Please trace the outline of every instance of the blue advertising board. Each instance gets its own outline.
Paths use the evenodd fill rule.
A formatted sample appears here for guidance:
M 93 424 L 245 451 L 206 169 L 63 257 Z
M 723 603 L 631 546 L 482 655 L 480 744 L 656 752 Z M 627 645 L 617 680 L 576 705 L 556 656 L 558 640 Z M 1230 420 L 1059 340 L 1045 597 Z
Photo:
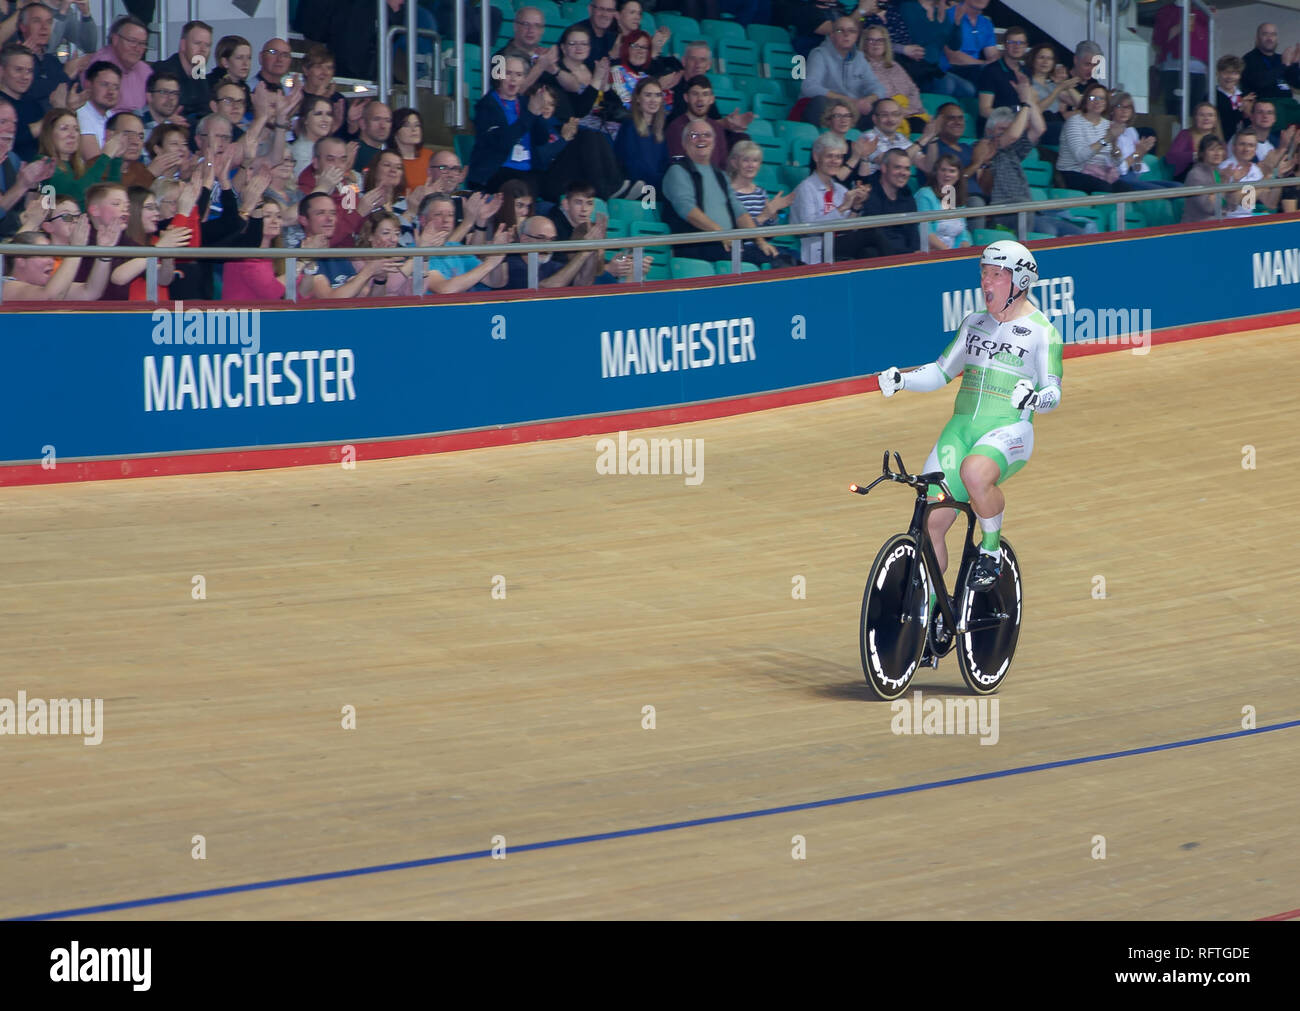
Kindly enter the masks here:
M 6 363 L 0 466 L 41 460 L 43 447 L 55 446 L 61 461 L 386 440 L 696 403 L 841 380 L 930 360 L 940 352 L 965 313 L 981 306 L 974 249 L 970 256 L 880 265 L 804 276 L 757 277 L 684 290 L 637 291 L 621 285 L 579 294 L 439 305 L 395 306 L 340 305 L 215 312 L 174 306 L 169 311 L 0 313 Z M 1120 238 L 1106 235 L 1036 251 L 1041 275 L 1033 297 L 1068 339 L 1108 338 L 1118 328 L 1155 330 L 1300 308 L 1300 221 L 1262 219 L 1227 227 Z

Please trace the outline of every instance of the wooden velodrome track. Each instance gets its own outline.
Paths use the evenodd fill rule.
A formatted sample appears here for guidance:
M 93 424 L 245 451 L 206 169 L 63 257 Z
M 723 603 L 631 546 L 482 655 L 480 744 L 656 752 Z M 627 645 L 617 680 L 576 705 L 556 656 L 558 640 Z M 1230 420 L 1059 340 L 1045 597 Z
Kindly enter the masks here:
M 98 748 L 67 737 L 1 737 L 0 915 L 21 916 L 75 911 L 100 918 L 1256 918 L 1300 907 L 1300 846 L 1296 845 L 1300 726 L 817 807 L 800 805 L 1240 732 L 1243 706 L 1254 706 L 1260 729 L 1300 718 L 1296 561 L 1288 502 L 1300 491 L 1295 393 L 1281 364 L 1300 355 L 1300 331 L 1270 330 L 1067 360 L 1062 409 L 1039 419 L 1033 463 L 1008 484 L 1007 528 L 1026 573 L 1026 610 L 1019 651 L 1000 698 L 1000 737 L 893 735 L 890 705 L 869 700 L 855 633 L 865 572 L 884 536 L 907 525 L 911 493 L 890 485 L 860 500 L 847 484 L 876 474 L 886 446 L 917 470 L 950 410 L 954 388 L 932 396 L 872 394 L 677 427 L 663 434 L 704 439 L 704 478 L 597 475 L 596 437 L 357 465 L 0 490 L 0 605 L 7 631 L 2 697 L 103 696 L 106 731 Z M 915 682 L 925 695 L 964 695 L 953 656 Z M 643 828 L 789 806 L 795 810 L 647 832 Z M 233 886 L 231 891 L 161 902 L 148 900 Z M 191 599 L 193 576 L 205 576 L 207 600 Z M 340 727 L 345 705 L 356 706 L 356 730 Z M 496 835 L 505 836 L 505 860 L 487 856 Z M 345 872 L 409 861 L 418 865 L 353 875 Z M 642 707 L 655 706 L 656 729 L 642 729 Z M 807 599 L 791 599 L 794 577 L 806 578 Z M 205 837 L 206 860 L 192 859 L 193 836 Z M 793 836 L 806 839 L 806 860 L 792 859 Z M 604 832 L 611 838 L 524 848 Z M 1244 446 L 1255 447 L 1257 469 L 1242 468 Z

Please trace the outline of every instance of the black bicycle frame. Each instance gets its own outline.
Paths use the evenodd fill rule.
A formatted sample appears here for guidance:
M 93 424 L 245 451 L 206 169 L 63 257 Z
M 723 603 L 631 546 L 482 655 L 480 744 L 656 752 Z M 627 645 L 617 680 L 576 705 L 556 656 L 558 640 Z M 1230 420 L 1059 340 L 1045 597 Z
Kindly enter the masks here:
M 958 575 L 971 556 L 977 552 L 973 539 L 976 517 L 970 503 L 957 501 L 942 474 L 908 475 L 898 452 L 893 454 L 899 469 L 898 473 L 891 472 L 889 465 L 890 451 L 885 451 L 881 476 L 864 488 L 854 484 L 849 489 L 864 496 L 881 481 L 892 480 L 915 488 L 917 496 L 908 535 L 915 539 L 920 549 L 920 557 L 933 585 L 944 590 L 936 593 L 938 609 L 956 635 L 997 625 L 1006 616 L 995 616 L 978 620 L 969 627 L 959 627 L 927 527 L 927 519 L 934 510 L 951 508 L 964 513 L 968 523 L 963 554 L 957 569 Z M 920 583 L 915 554 L 909 563 L 906 584 L 910 592 L 903 594 L 903 612 L 899 618 L 903 624 L 915 617 L 907 611 L 907 605 Z M 928 500 L 928 487 L 936 483 L 942 490 L 941 497 L 933 502 Z

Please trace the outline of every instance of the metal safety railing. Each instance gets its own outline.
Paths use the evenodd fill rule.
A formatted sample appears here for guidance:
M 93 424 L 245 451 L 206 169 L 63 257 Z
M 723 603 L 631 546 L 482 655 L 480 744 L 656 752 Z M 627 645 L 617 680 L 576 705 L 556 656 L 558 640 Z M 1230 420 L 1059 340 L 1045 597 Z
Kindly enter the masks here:
M 920 232 L 920 253 L 929 255 L 923 225 L 933 221 L 1017 215 L 1019 240 L 1027 241 L 1031 213 L 1116 204 L 1116 232 L 1126 231 L 1126 204 L 1241 192 L 1243 183 L 1113 193 L 1004 205 L 994 205 L 853 218 L 824 224 L 776 225 L 750 229 L 631 236 L 548 242 L 427 247 L 298 249 L 177 247 L 160 250 L 155 247 L 94 247 L 0 244 L 0 304 L 8 256 L 148 258 L 146 302 L 157 302 L 157 268 L 159 259 L 196 260 L 274 259 L 286 261 L 286 301 L 297 302 L 298 261 L 328 258 L 370 259 L 413 258 L 412 287 L 417 297 L 428 297 L 423 284 L 427 260 L 448 256 L 523 255 L 526 259 L 529 290 L 538 288 L 540 256 L 550 253 L 600 251 L 629 248 L 633 257 L 632 282 L 645 281 L 645 247 L 695 245 L 704 242 L 730 242 L 732 274 L 742 273 L 743 241 L 786 236 L 823 238 L 823 263 L 833 262 L 835 234 L 875 228 L 916 225 Z M 1300 185 L 1300 178 L 1287 177 L 1248 184 L 1258 190 Z M 1215 220 L 1224 219 L 1222 203 L 1217 201 Z

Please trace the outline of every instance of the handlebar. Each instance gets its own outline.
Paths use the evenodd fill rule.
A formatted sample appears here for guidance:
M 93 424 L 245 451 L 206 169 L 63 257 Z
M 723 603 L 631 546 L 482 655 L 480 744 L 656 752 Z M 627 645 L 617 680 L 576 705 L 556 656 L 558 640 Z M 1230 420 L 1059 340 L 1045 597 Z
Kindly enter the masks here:
M 867 486 L 863 487 L 855 483 L 850 485 L 850 491 L 865 496 L 880 482 L 890 480 L 905 484 L 917 489 L 919 494 L 924 494 L 930 485 L 938 485 L 946 497 L 953 497 L 943 472 L 935 472 L 927 474 L 913 475 L 907 472 L 900 455 L 896 452 L 892 453 L 899 469 L 896 473 L 890 469 L 890 451 L 885 450 L 882 462 L 882 474 Z

